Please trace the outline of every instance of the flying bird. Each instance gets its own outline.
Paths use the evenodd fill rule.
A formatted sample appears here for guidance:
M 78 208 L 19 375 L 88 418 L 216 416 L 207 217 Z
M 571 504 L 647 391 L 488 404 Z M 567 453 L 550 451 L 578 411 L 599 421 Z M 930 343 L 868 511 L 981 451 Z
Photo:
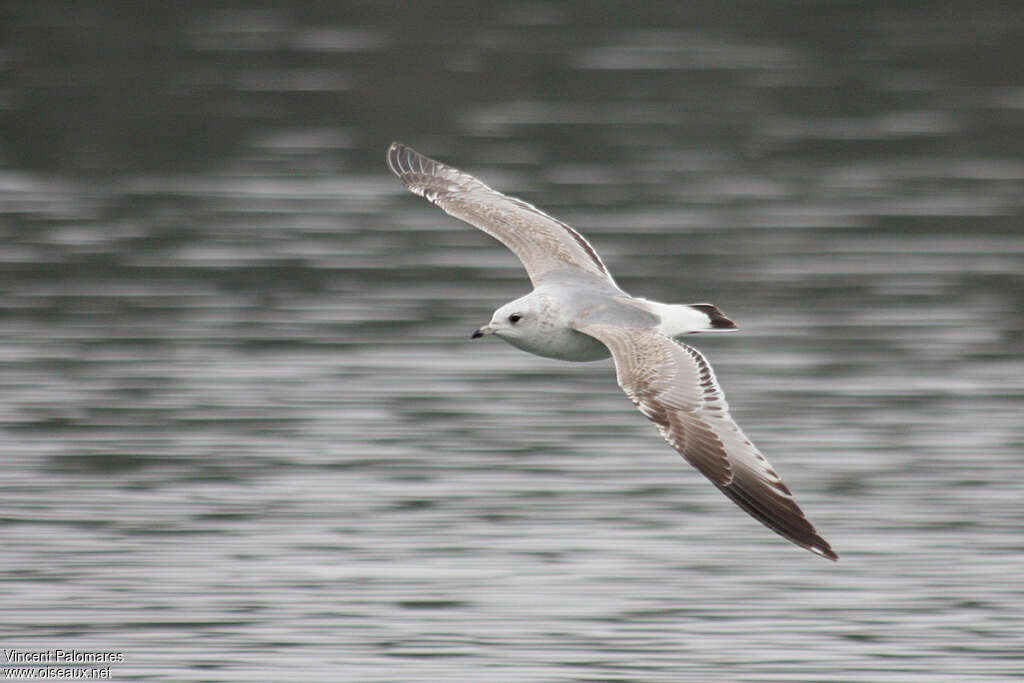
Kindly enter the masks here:
M 520 349 L 544 357 L 570 361 L 592 361 L 612 356 L 619 385 L 639 410 L 655 424 L 666 441 L 732 501 L 770 529 L 799 546 L 833 561 L 839 558 L 806 517 L 782 479 L 730 416 L 725 398 L 708 361 L 699 351 L 679 340 L 686 335 L 707 330 L 734 330 L 738 327 L 713 304 L 667 304 L 631 296 L 620 289 L 590 243 L 572 227 L 524 201 L 499 193 L 470 175 L 425 156 L 404 145 L 394 142 L 387 151 L 387 165 L 409 190 L 501 242 L 520 259 L 534 288 L 530 293 L 498 308 L 489 322 L 472 333 L 474 339 L 491 334 Z

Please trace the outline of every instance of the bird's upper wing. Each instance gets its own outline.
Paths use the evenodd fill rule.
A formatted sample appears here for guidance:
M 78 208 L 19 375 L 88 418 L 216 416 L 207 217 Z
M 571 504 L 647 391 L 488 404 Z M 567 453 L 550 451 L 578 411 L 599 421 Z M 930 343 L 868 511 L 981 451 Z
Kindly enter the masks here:
M 572 268 L 584 271 L 614 284 L 610 274 L 593 247 L 574 229 L 524 201 L 497 192 L 468 174 L 431 159 L 402 144 L 392 143 L 388 150 L 387 161 L 390 170 L 399 177 L 409 190 L 437 205 L 451 215 L 476 227 L 500 241 L 520 259 L 534 285 L 548 273 L 561 269 Z
M 779 476 L 730 416 L 724 396 L 709 364 L 699 351 L 649 329 L 630 328 L 607 324 L 578 324 L 576 329 L 597 339 L 608 347 L 614 360 L 619 385 L 642 413 L 655 423 L 666 441 L 740 507 L 769 528 L 798 545 L 834 561 L 837 556 L 808 520 Z

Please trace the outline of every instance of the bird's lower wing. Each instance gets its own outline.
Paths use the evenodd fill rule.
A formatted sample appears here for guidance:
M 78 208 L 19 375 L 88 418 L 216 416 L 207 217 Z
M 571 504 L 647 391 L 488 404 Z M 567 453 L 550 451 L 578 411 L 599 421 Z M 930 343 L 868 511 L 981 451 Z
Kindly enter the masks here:
M 709 363 L 697 350 L 648 329 L 639 329 L 603 324 L 581 324 L 576 329 L 599 340 L 609 348 L 615 363 L 619 385 L 642 413 L 655 423 L 666 441 L 740 507 L 766 526 L 794 543 L 828 559 L 836 560 L 837 556 L 808 520 L 777 473 L 729 415 L 727 404 Z

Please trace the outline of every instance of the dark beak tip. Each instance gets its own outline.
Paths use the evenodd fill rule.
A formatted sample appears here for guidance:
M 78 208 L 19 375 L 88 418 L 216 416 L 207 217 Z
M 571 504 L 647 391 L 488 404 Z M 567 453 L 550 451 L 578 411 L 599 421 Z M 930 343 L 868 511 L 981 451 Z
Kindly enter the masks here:
M 470 338 L 473 339 L 477 339 L 483 336 L 483 333 L 478 329 L 472 333 Z

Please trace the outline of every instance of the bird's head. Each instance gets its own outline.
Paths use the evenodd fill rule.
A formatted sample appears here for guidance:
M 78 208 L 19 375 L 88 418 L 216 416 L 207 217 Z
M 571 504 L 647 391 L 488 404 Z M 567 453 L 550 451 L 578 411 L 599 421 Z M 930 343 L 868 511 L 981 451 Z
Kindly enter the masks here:
M 492 334 L 509 342 L 513 342 L 531 334 L 538 327 L 538 302 L 528 295 L 504 305 L 495 311 L 489 323 L 473 332 L 471 338 L 476 339 L 488 334 Z

